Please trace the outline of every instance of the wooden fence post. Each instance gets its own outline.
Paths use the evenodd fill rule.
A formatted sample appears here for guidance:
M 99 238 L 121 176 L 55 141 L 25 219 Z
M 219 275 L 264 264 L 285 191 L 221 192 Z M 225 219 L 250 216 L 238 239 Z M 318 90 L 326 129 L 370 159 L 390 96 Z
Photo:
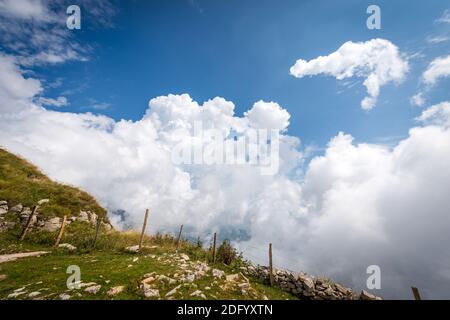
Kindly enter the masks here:
M 411 287 L 415 300 L 421 300 L 420 294 L 418 288 L 415 287 Z
M 182 233 L 183 227 L 183 223 L 180 227 L 180 228 L 176 244 L 176 250 L 178 251 L 180 243 Z
M 30 226 L 33 218 L 37 210 L 37 206 L 34 206 L 32 210 L 32 211 L 29 216 L 26 224 L 22 232 L 20 237 L 20 241 L 23 241 Z
M 212 249 L 213 253 L 212 251 L 213 257 L 213 263 L 215 263 L 216 257 L 216 241 L 217 235 L 218 234 L 214 233 L 213 242 L 213 247 Z
M 272 255 L 272 243 L 270 243 L 269 246 L 269 277 L 270 285 L 273 286 L 273 272 Z
M 149 209 L 146 209 L 144 221 L 140 238 L 138 250 L 140 251 L 141 250 L 144 239 L 145 232 L 146 228 L 148 215 L 149 213 Z
M 67 217 L 66 214 L 63 218 L 63 219 L 60 230 L 57 237 L 55 242 L 54 247 L 58 247 L 59 244 L 61 240 L 64 230 L 67 220 Z
M 93 248 L 95 249 L 99 234 L 101 224 L 102 220 L 100 218 L 97 220 L 96 231 L 95 237 L 94 239 Z

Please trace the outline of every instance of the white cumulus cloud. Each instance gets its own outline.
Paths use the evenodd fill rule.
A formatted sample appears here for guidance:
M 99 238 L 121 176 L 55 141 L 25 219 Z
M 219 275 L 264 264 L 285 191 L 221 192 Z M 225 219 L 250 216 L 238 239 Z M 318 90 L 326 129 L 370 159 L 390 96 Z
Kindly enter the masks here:
M 249 121 L 250 126 L 257 129 L 261 128 L 268 129 L 274 129 L 282 131 L 286 130 L 289 125 L 290 114 L 286 110 L 281 108 L 278 104 L 273 102 L 268 103 L 266 102 L 260 101 L 255 103 L 253 107 L 247 112 L 244 114 Z
M 436 58 L 430 63 L 426 71 L 424 72 L 422 77 L 425 84 L 429 85 L 433 85 L 441 78 L 447 77 L 450 76 L 450 54 L 449 56 Z
M 345 43 L 336 51 L 326 56 L 320 56 L 314 59 L 307 61 L 300 58 L 290 69 L 290 73 L 294 76 L 298 78 L 323 74 L 335 77 L 338 80 L 355 77 L 360 77 L 365 78 L 364 82 L 368 95 L 361 103 L 362 108 L 368 110 L 373 108 L 376 104 L 380 91 L 380 87 L 390 82 L 394 82 L 399 83 L 404 80 L 405 76 L 409 69 L 408 62 L 402 57 L 397 46 L 384 39 L 374 39 L 366 42 L 353 42 L 349 41 Z
M 7 112 L 12 110 L 16 110 L 28 107 L 28 102 L 36 95 L 40 93 L 42 89 L 40 81 L 32 78 L 25 78 L 22 71 L 18 65 L 15 58 L 0 53 L 0 112 Z
M 39 21 L 48 20 L 51 16 L 50 12 L 47 9 L 46 5 L 43 1 L 39 0 L 0 0 L 0 15 L 6 16 L 10 16 L 22 19 L 35 19 Z

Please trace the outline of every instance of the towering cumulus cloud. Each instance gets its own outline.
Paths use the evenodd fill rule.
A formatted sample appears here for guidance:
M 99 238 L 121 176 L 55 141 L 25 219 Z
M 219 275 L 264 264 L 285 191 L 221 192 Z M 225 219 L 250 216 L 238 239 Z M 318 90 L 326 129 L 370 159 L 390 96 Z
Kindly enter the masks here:
M 212 230 L 231 238 L 256 262 L 265 263 L 266 245 L 271 241 L 274 246 L 274 260 L 276 265 L 328 276 L 356 288 L 364 288 L 367 279 L 366 268 L 370 265 L 380 265 L 382 274 L 382 293 L 387 297 L 405 298 L 410 296 L 410 285 L 418 286 L 425 297 L 449 297 L 450 273 L 449 264 L 450 188 L 450 121 L 449 103 L 443 103 L 425 110 L 408 136 L 394 147 L 354 142 L 352 136 L 342 133 L 331 139 L 323 155 L 315 157 L 305 166 L 298 138 L 287 135 L 290 114 L 275 102 L 256 102 L 242 118 L 234 115 L 234 103 L 218 97 L 200 104 L 186 94 L 162 96 L 151 100 L 147 111 L 140 121 L 114 120 L 106 116 L 49 111 L 32 101 L 38 101 L 42 86 L 38 80 L 26 77 L 10 57 L 4 56 L 0 58 L 0 120 L 1 126 L 0 145 L 31 160 L 54 179 L 79 186 L 94 194 L 108 210 L 111 218 L 118 228 L 125 224 L 136 227 L 140 224 L 146 206 L 152 209 L 150 232 L 175 230 L 182 222 L 191 236 L 207 236 Z M 175 165 L 171 158 L 171 152 L 180 142 L 204 143 L 191 137 L 192 125 L 199 120 L 206 131 L 215 128 L 224 132 L 227 142 L 253 128 L 269 127 L 284 131 L 280 136 L 280 167 L 276 175 L 262 176 L 258 168 L 248 165 Z M 369 64 L 378 84 L 385 83 L 386 78 L 400 78 L 391 65 L 384 68 Z M 363 61 L 351 67 L 348 62 L 334 73 L 343 77 L 357 73 Z M 393 49 L 389 43 L 379 40 L 372 45 L 391 48 L 384 53 L 390 58 Z M 118 209 L 126 210 L 126 215 L 114 215 Z M 350 44 L 349 46 L 371 46 L 366 44 Z
M 395 82 L 397 83 L 402 82 L 409 68 L 408 63 L 401 55 L 397 47 L 388 40 L 380 39 L 375 39 L 365 42 L 353 42 L 349 41 L 345 43 L 336 51 L 326 56 L 320 56 L 309 61 L 300 59 L 291 67 L 290 72 L 294 77 L 301 78 L 307 76 L 313 76 L 323 74 L 332 76 L 339 80 L 354 77 L 360 77 L 365 78 L 364 82 L 368 95 L 361 103 L 362 108 L 368 110 L 373 108 L 376 104 L 380 91 L 380 87 L 390 82 Z

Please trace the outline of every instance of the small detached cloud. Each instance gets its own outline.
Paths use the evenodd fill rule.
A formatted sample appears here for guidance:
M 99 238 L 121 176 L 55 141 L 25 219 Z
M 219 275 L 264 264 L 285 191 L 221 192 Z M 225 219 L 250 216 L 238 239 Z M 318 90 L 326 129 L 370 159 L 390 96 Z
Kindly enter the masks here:
M 448 10 L 445 10 L 443 14 L 436 22 L 440 23 L 449 24 L 450 24 L 450 10 L 446 9 Z
M 268 102 L 260 101 L 256 102 L 250 110 L 244 114 L 249 121 L 250 126 L 256 129 L 264 128 L 265 129 L 273 129 L 283 131 L 285 131 L 289 125 L 290 114 L 284 109 L 280 107 L 277 103 L 273 102 Z
M 435 85 L 438 80 L 442 78 L 450 76 L 450 54 L 449 56 L 436 58 L 430 63 L 427 69 L 423 74 L 422 78 L 425 84 L 430 85 L 430 86 Z
M 96 100 L 91 98 L 92 99 L 88 99 L 88 104 L 87 108 L 90 108 L 96 110 L 106 110 L 111 108 L 112 106 L 112 104 L 107 102 L 100 102 Z
M 450 40 L 450 36 L 442 35 L 438 36 L 427 37 L 427 42 L 431 44 L 437 44 L 449 41 Z
M 398 48 L 388 40 L 380 39 L 374 39 L 366 42 L 353 42 L 349 41 L 345 43 L 336 51 L 326 56 L 320 56 L 309 61 L 299 59 L 290 69 L 290 74 L 298 78 L 302 78 L 306 76 L 314 76 L 322 74 L 332 76 L 338 80 L 342 80 L 355 77 L 361 78 L 365 78 L 364 85 L 367 89 L 368 95 L 361 103 L 361 107 L 366 110 L 372 109 L 376 104 L 380 91 L 380 87 L 390 82 L 400 83 L 404 80 L 409 68 L 407 59 L 402 56 Z
M 425 100 L 422 92 L 420 92 L 418 93 L 412 97 L 411 97 L 410 101 L 411 105 L 415 106 L 419 106 L 419 107 L 424 105 L 426 101 Z
M 56 108 L 67 106 L 69 103 L 66 97 L 62 96 L 61 96 L 56 99 L 50 98 L 40 97 L 37 102 L 40 105 L 45 106 L 49 106 L 58 107 Z
M 443 102 L 436 105 L 430 107 L 424 111 L 422 113 L 416 120 L 426 124 L 432 124 L 445 127 L 450 127 L 450 102 Z

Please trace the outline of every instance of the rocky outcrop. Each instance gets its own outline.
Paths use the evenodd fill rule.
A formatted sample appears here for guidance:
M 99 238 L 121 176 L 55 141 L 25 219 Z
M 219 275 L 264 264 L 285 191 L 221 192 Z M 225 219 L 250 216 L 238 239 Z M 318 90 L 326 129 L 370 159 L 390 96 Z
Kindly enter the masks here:
M 110 223 L 106 223 L 102 221 L 101 223 L 101 227 L 107 232 L 111 231 L 113 228 L 111 224 Z
M 59 243 L 58 248 L 64 249 L 70 251 L 76 251 L 77 249 L 78 248 L 72 245 L 67 243 L 62 243 L 64 244 L 60 244 Z
M 125 248 L 124 250 L 129 253 L 138 253 L 139 251 L 139 245 L 134 245 L 136 246 L 130 246 Z
M 9 208 L 7 201 L 1 200 L 0 203 L 0 233 L 11 229 L 15 227 L 17 223 L 14 221 L 18 221 L 23 227 L 27 223 L 32 212 L 32 209 L 28 207 L 24 207 L 21 203 Z M 39 215 L 39 208 L 38 210 L 38 214 L 34 215 L 30 225 L 32 229 L 50 232 L 57 232 L 61 227 L 62 223 L 62 219 L 58 217 L 52 217 L 50 218 Z M 80 211 L 79 215 L 68 217 L 67 224 L 69 224 L 76 221 L 88 223 L 94 227 L 97 225 L 98 215 L 90 211 Z M 112 230 L 114 228 L 107 222 L 102 221 L 101 226 L 103 230 L 108 231 Z M 17 219 L 5 219 L 6 213 L 11 213 L 17 217 Z M 51 201 L 48 199 L 43 199 L 38 201 L 38 205 L 44 205 Z
M 115 296 L 121 293 L 125 290 L 125 286 L 116 286 L 111 288 L 107 291 L 107 295 L 111 297 Z
M 11 210 L 8 211 L 19 213 L 23 210 L 23 206 L 22 204 L 18 204 L 16 205 L 9 209 Z
M 44 231 L 50 232 L 54 232 L 60 229 L 62 224 L 61 218 L 55 217 L 56 218 L 51 218 L 45 221 L 43 225 L 40 229 Z
M 335 283 L 328 279 L 310 276 L 305 273 L 297 273 L 281 270 L 274 270 L 273 278 L 274 284 L 284 291 L 288 292 L 297 297 L 304 300 L 382 300 L 382 298 L 364 291 L 358 294 L 351 289 Z M 248 266 L 242 268 L 243 273 L 257 278 L 264 282 L 269 283 L 269 267 L 248 265 Z
M 50 202 L 50 200 L 48 199 L 42 199 L 40 200 L 39 200 L 37 204 L 40 206 Z
M 8 206 L 7 201 L 0 201 L 0 217 L 7 213 L 8 211 Z
M 6 215 L 9 211 L 9 209 L 7 201 L 3 201 L 0 201 L 0 232 L 3 232 L 8 230 L 14 227 L 15 225 L 15 223 L 11 221 L 7 221 L 5 218 Z
M 77 221 L 84 222 L 89 222 L 89 213 L 85 211 L 80 211 L 80 213 L 78 217 L 76 219 Z
M 25 226 L 27 223 L 32 212 L 32 210 L 28 207 L 24 207 L 20 213 L 19 215 L 20 217 L 20 221 L 22 226 Z M 37 221 L 37 217 L 35 214 L 32 218 L 31 225 L 34 225 Z
M 100 290 L 102 286 L 100 285 L 92 285 L 94 286 L 90 286 L 86 288 L 85 289 L 84 291 L 88 293 L 95 294 L 97 294 Z

